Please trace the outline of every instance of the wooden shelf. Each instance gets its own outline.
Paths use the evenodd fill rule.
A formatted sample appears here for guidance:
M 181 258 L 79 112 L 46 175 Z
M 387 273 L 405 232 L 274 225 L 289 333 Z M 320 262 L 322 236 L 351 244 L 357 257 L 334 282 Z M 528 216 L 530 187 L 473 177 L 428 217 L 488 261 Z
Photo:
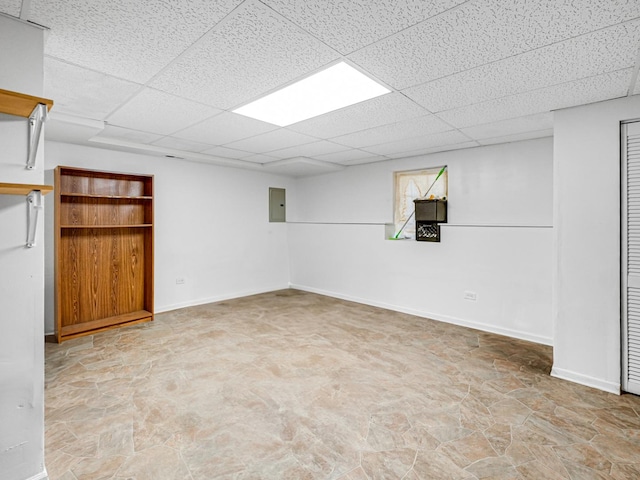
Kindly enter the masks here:
M 56 338 L 57 342 L 114 328 L 153 320 L 154 297 L 153 288 L 154 275 L 153 250 L 154 236 L 153 217 L 153 175 L 107 172 L 59 166 L 55 169 Z
M 122 228 L 145 228 L 152 227 L 152 224 L 131 224 L 129 225 L 61 225 L 60 228 L 65 229 L 101 229 Z
M 28 195 L 31 191 L 36 190 L 40 190 L 43 196 L 53 191 L 53 186 L 47 185 L 26 184 L 10 183 L 0 183 L 0 194 L 17 195 Z
M 85 194 L 83 193 L 68 193 L 62 192 L 59 194 L 63 197 L 90 198 L 97 198 L 112 199 L 119 200 L 117 199 L 130 200 L 151 200 L 154 198 L 151 196 L 134 196 L 112 195 Z
M 93 334 L 98 332 L 133 324 L 151 321 L 153 320 L 153 313 L 146 310 L 137 311 L 97 320 L 64 326 L 61 329 L 60 336 L 60 340 L 67 340 L 78 337 Z
M 44 104 L 47 106 L 47 110 L 50 110 L 53 105 L 53 101 L 49 99 L 38 97 L 0 89 L 0 113 L 15 115 L 28 118 L 32 113 L 38 104 Z

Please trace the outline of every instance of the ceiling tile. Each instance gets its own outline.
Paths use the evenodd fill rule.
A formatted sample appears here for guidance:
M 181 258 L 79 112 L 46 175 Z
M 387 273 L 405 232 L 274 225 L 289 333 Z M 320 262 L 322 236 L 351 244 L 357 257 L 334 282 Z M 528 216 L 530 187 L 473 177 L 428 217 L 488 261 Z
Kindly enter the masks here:
M 301 157 L 297 157 L 288 159 L 276 161 L 264 164 L 267 171 L 293 177 L 299 177 L 315 175 L 342 170 L 343 166 L 327 162 L 314 160 L 309 158 Z
M 598 0 L 563 0 L 539 2 L 524 0 L 478 0 L 465 4 L 349 55 L 350 59 L 395 88 L 402 89 L 531 50 L 597 29 L 620 23 L 640 16 L 640 6 L 637 1 L 615 2 L 605 2 Z
M 248 161 L 254 163 L 258 163 L 262 164 L 271 162 L 279 160 L 278 158 L 263 154 L 254 154 L 243 157 L 242 158 L 243 161 Z
M 22 0 L 0 0 L 0 12 L 16 17 L 19 17 L 20 15 Z
M 341 135 L 396 122 L 407 119 L 425 115 L 426 110 L 400 93 L 391 93 L 307 120 L 286 127 L 291 130 L 324 138 L 329 138 Z
M 632 68 L 596 76 L 511 96 L 446 111 L 436 114 L 441 118 L 455 126 L 461 128 L 509 119 L 584 104 L 610 99 L 626 95 L 630 81 Z
M 217 156 L 226 158 L 239 159 L 245 158 L 251 155 L 250 152 L 247 152 L 228 148 L 219 146 L 214 147 L 204 151 L 201 153 Z
M 57 120 L 53 115 L 47 122 L 44 131 L 44 138 L 48 141 L 55 141 L 64 143 L 81 144 L 89 144 L 88 140 L 100 132 L 100 129 L 93 127 L 84 125 L 69 123 L 61 120 Z
M 451 130 L 451 126 L 447 124 L 437 117 L 433 115 L 418 117 L 392 124 L 377 127 L 350 134 L 332 138 L 334 142 L 358 148 L 401 140 L 422 135 L 437 133 Z
M 162 138 L 161 135 L 129 129 L 110 125 L 106 125 L 102 131 L 96 135 L 97 137 L 124 140 L 130 142 L 149 144 Z
M 55 99 L 55 110 L 64 113 L 94 119 L 103 120 L 120 105 L 142 88 L 141 85 L 110 76 L 91 70 L 71 65 L 50 57 L 44 57 L 44 89 L 45 97 Z
M 353 149 L 342 152 L 338 152 L 330 154 L 320 155 L 316 156 L 316 159 L 334 163 L 338 163 L 343 164 L 355 162 L 355 161 L 364 159 L 368 159 L 372 157 L 372 153 L 357 149 Z
M 202 152 L 206 150 L 211 149 L 212 145 L 200 143 L 173 137 L 169 136 L 160 139 L 152 143 L 155 145 L 177 150 L 182 150 L 190 152 Z
M 468 141 L 466 142 L 443 145 L 427 148 L 420 149 L 412 151 L 388 155 L 389 158 L 397 159 L 398 158 L 405 158 L 426 155 L 441 152 L 457 150 L 462 149 L 471 148 L 479 146 L 479 143 L 475 141 Z
M 269 152 L 269 155 L 281 158 L 283 159 L 295 157 L 315 157 L 320 155 L 338 152 L 347 150 L 350 148 L 328 141 L 316 141 L 318 142 L 309 143 Z
M 407 139 L 366 147 L 365 150 L 375 154 L 386 155 L 393 155 L 416 150 L 429 148 L 444 145 L 466 142 L 470 140 L 468 137 L 456 130 L 449 130 L 451 131 L 428 135 L 423 135 Z
M 369 156 L 364 158 L 347 161 L 341 163 L 346 166 L 360 165 L 384 161 L 391 158 L 387 156 L 378 155 L 373 156 Z
M 545 112 L 486 124 L 460 129 L 462 132 L 472 138 L 478 140 L 522 133 L 549 129 L 553 129 L 553 113 L 549 112 Z
M 143 83 L 147 81 L 236 7 L 242 0 L 194 0 L 187 2 L 156 0 L 135 1 L 119 0 L 33 0 L 29 20 L 51 28 L 45 47 L 45 53 L 79 65 L 132 81 Z
M 226 144 L 225 147 L 256 153 L 267 153 L 272 151 L 304 144 L 317 142 L 319 139 L 288 130 L 285 127 L 280 129 L 253 137 Z
M 427 19 L 466 1 L 467 0 L 441 0 L 437 2 L 426 2 L 422 0 L 407 0 L 400 2 L 396 0 L 378 0 L 374 2 L 362 0 L 353 1 L 335 0 L 315 0 L 311 1 L 287 0 L 262 0 L 268 5 L 344 55 Z
M 256 0 L 248 0 L 244 4 L 211 31 L 149 84 L 159 89 L 225 109 L 237 106 L 320 68 L 339 58 L 337 53 L 264 5 Z
M 490 138 L 478 140 L 479 145 L 488 145 L 505 143 L 525 140 L 539 138 L 548 137 L 553 136 L 553 129 L 546 129 L 542 130 L 528 132 L 504 136 Z
M 174 136 L 185 139 L 218 145 L 226 144 L 231 142 L 250 137 L 278 129 L 276 125 L 271 124 L 240 115 L 229 112 L 222 113 L 176 133 Z
M 410 88 L 402 92 L 434 113 L 501 97 L 630 67 L 634 65 L 640 40 L 640 21 L 633 21 L 551 45 Z
M 221 112 L 217 109 L 158 91 L 146 88 L 108 117 L 108 122 L 115 125 L 166 135 L 185 128 L 213 115 Z

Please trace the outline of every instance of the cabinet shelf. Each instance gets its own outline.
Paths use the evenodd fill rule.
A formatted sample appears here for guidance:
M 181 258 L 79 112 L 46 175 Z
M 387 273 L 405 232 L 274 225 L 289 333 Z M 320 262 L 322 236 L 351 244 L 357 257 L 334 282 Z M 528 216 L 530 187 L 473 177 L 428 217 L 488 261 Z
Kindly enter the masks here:
M 65 229 L 102 229 L 123 228 L 148 228 L 154 226 L 151 224 L 130 224 L 128 225 L 61 225 L 60 228 Z
M 8 183 L 0 183 L 0 194 L 17 195 L 28 195 L 30 192 L 35 190 L 40 191 L 43 196 L 53 191 L 53 186 L 47 185 L 30 184 Z
M 151 196 L 135 196 L 113 195 L 85 194 L 86 193 L 76 193 L 60 192 L 61 197 L 88 198 L 100 198 L 118 200 L 151 200 L 154 198 Z
M 79 324 L 74 324 L 63 326 L 60 333 L 60 340 L 67 340 L 78 337 L 96 333 L 107 330 L 149 321 L 153 319 L 153 313 L 146 310 L 140 310 L 124 314 L 105 318 Z

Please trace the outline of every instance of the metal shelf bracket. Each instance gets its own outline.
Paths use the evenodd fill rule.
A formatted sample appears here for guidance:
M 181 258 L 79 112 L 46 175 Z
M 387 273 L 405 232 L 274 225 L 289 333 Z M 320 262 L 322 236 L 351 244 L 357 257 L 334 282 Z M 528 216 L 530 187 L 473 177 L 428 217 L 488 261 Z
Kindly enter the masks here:
M 28 226 L 27 241 L 26 245 L 29 249 L 35 246 L 35 241 L 38 218 L 39 211 L 42 210 L 42 192 L 39 190 L 33 190 L 26 196 L 28 209 L 27 216 Z
M 39 103 L 34 109 L 29 118 L 29 143 L 28 148 L 27 169 L 34 169 L 37 151 L 42 131 L 42 126 L 48 117 L 48 112 L 47 105 Z

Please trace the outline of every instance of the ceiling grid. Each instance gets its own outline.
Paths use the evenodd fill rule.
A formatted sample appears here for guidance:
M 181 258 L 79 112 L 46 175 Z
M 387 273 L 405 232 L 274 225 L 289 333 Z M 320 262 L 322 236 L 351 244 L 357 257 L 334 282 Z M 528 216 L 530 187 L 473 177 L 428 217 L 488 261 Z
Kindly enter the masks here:
M 443 0 L 435 3 L 421 0 L 306 0 L 195 0 L 188 2 L 105 0 L 0 0 L 0 13 L 48 27 L 45 48 L 45 95 L 57 101 L 45 134 L 49 139 L 161 155 L 172 155 L 189 160 L 265 170 L 293 176 L 330 172 L 346 166 L 553 135 L 553 110 L 640 93 L 640 0 L 561 0 L 537 2 L 526 0 Z M 342 59 L 391 88 L 391 93 L 281 128 L 233 113 L 233 109 L 329 66 Z

